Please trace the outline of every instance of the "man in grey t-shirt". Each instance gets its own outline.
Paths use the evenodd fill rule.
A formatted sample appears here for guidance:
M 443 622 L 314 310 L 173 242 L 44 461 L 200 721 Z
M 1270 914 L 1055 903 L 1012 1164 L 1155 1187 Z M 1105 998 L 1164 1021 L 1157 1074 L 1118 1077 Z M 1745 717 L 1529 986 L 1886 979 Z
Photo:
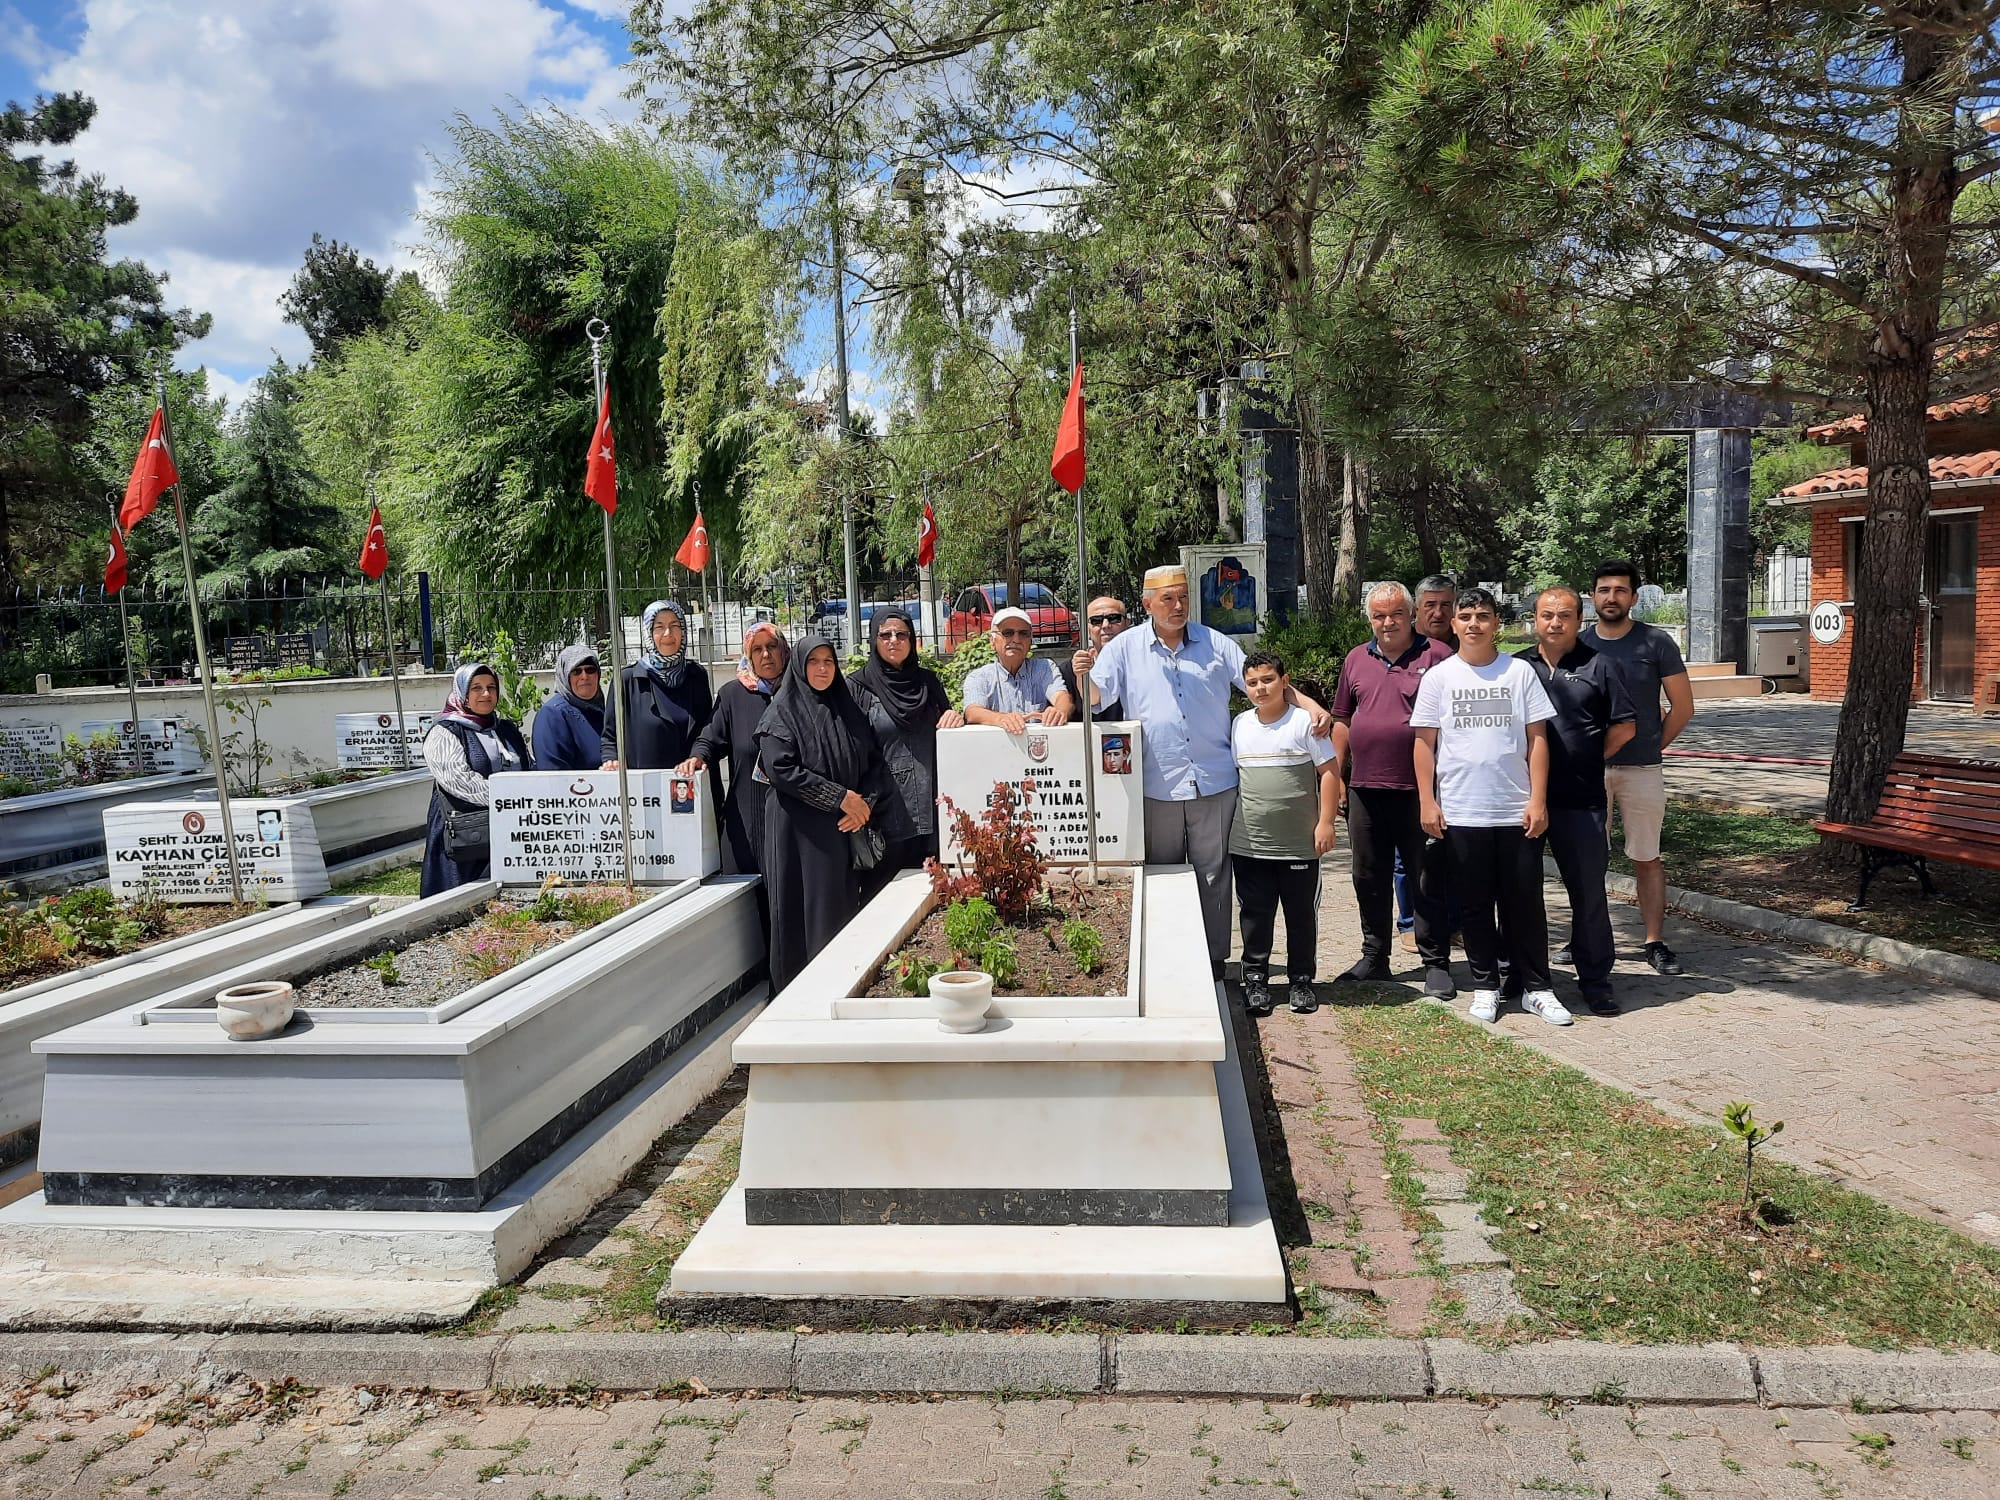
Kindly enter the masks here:
M 1639 904 L 1646 928 L 1644 958 L 1662 976 L 1683 973 L 1672 949 L 1663 940 L 1666 883 L 1659 841 L 1666 805 L 1662 754 L 1693 717 L 1693 698 L 1686 667 L 1671 635 L 1630 617 L 1640 581 L 1635 565 L 1617 558 L 1598 564 L 1592 591 L 1598 622 L 1582 634 L 1582 641 L 1617 666 L 1634 709 L 1636 731 L 1630 742 L 1606 762 L 1605 777 L 1609 811 L 1623 823 L 1626 854 L 1633 864 Z

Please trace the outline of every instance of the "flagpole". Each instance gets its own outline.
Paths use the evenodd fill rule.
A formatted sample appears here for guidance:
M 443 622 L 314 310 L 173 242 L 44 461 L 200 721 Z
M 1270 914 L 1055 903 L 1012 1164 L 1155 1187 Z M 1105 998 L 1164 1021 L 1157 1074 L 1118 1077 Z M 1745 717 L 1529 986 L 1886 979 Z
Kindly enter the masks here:
M 622 620 L 617 600 L 615 554 L 611 512 L 601 506 L 606 567 L 607 597 L 610 611 L 613 694 L 609 701 L 618 783 L 618 799 L 625 885 L 635 887 L 630 814 L 627 760 L 622 747 L 628 713 L 622 698 L 623 679 Z M 601 359 L 601 344 L 608 335 L 608 324 L 595 316 L 586 324 L 586 336 L 590 344 L 593 370 L 593 390 L 600 412 L 606 399 Z
M 135 676 L 130 645 L 128 612 L 124 596 L 125 588 L 122 583 L 117 593 L 120 621 L 122 645 L 128 689 L 128 715 L 133 726 L 134 746 L 134 771 L 141 769 L 137 746 L 138 725 L 139 719 Z M 110 491 L 107 497 L 111 502 L 114 528 L 119 530 L 118 511 L 122 497 L 118 491 Z
M 199 607 L 197 584 L 186 513 L 184 485 L 177 477 L 173 487 L 175 512 L 202 693 L 233 900 L 238 906 L 244 903 L 243 885 L 234 838 L 223 743 L 221 738 L 204 625 Z M 171 425 L 166 406 L 166 370 L 168 357 L 164 350 L 156 352 L 156 396 L 162 416 L 162 434 L 172 452 Z M 138 726 L 134 719 L 134 740 L 136 749 Z
M 1099 880 L 1098 829 L 1095 807 L 1095 783 L 1098 755 L 1093 735 L 1090 675 L 1087 669 L 1077 674 L 1081 719 L 1084 729 L 1084 782 L 1087 826 L 1089 831 L 1089 880 L 1094 886 Z M 1089 596 L 1087 577 L 1087 538 L 1083 483 L 1080 479 L 1075 495 L 1075 512 L 1077 555 L 1077 598 L 1074 604 L 1087 623 Z M 1076 290 L 1072 284 L 1069 317 L 1069 342 L 1073 380 L 1078 366 L 1078 319 Z
M 931 564 L 919 561 L 919 612 L 922 617 L 918 629 L 919 640 L 916 644 L 921 647 L 924 632 L 930 630 L 934 612 L 935 599 Z M 931 476 L 926 472 L 922 484 L 922 496 L 921 503 L 925 512 L 930 509 L 931 493 Z M 933 649 L 940 643 L 935 633 L 932 638 Z M 922 525 L 920 510 L 920 531 Z
M 410 769 L 404 709 L 400 688 L 400 677 L 394 642 L 394 629 L 385 561 L 379 580 L 385 625 L 385 647 L 388 657 L 396 715 L 396 739 L 400 768 L 405 771 Z M 371 531 L 376 507 L 375 487 L 372 470 L 366 477 L 367 497 L 371 506 Z

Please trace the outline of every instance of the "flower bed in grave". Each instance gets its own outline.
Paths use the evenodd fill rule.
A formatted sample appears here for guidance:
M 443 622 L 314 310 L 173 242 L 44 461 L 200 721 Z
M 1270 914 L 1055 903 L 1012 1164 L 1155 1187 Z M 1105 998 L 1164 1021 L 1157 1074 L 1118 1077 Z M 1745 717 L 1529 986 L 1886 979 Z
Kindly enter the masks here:
M 0 905 L 0 1002 L 4 1005 L 13 989 L 215 927 L 262 909 L 252 905 L 174 906 L 147 895 L 122 901 L 103 888 L 89 887 L 35 901 Z

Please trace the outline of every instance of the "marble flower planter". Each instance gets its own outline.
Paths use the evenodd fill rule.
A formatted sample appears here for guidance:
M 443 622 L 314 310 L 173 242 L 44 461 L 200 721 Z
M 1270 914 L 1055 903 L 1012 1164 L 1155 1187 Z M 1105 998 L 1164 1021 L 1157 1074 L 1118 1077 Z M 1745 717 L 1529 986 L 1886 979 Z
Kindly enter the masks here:
M 220 988 L 264 980 L 284 980 L 434 931 L 497 893 L 494 882 L 462 887 L 164 995 L 142 1006 L 47 1037 L 36 1048 L 49 1066 L 40 1161 L 49 1205 L 456 1212 L 475 1211 L 543 1159 L 751 988 L 764 958 L 752 880 L 680 884 L 431 1009 L 301 1009 L 283 1034 L 247 1044 L 223 1035 L 211 999 Z
M 372 909 L 372 901 L 361 898 L 326 898 L 306 907 L 292 902 L 0 993 L 0 1161 L 15 1159 L 33 1146 L 30 1130 L 41 1120 L 45 1064 L 31 1049 L 37 1039 L 78 1023 L 120 1009 L 362 922 Z
M 1133 973 L 1125 996 L 1080 998 L 1000 996 L 983 1030 L 962 1036 L 941 1031 L 924 1000 L 865 1002 L 855 995 L 914 926 L 931 898 L 922 875 L 899 876 L 745 1031 L 734 1052 L 750 1073 L 740 1179 L 675 1265 L 667 1304 L 682 1318 L 731 1321 L 759 1303 L 881 1297 L 1176 1304 L 1220 1303 L 1283 1317 L 1287 1280 L 1265 1201 L 1243 1083 L 1209 969 L 1194 873 L 1178 866 L 1136 871 Z
M 106 808 L 122 803 L 170 800 L 190 795 L 196 786 L 193 773 L 169 773 L 38 793 L 0 800 L 0 884 L 43 870 L 104 856 L 103 814 Z

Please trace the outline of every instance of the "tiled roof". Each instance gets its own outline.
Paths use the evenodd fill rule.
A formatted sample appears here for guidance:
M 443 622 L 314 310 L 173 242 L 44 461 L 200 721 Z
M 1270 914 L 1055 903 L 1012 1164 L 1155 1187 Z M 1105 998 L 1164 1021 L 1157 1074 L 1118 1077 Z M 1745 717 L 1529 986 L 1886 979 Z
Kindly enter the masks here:
M 1988 391 L 1933 405 L 1927 409 L 1927 423 L 1942 423 L 1968 417 L 1991 415 L 2000 400 L 2000 391 Z M 1866 415 L 1856 413 L 1833 422 L 1806 429 L 1805 435 L 1808 440 L 1824 444 L 1833 443 L 1859 436 L 1866 430 Z
M 1936 456 L 1929 460 L 1930 478 L 1933 484 L 1957 480 L 2000 478 L 2000 450 L 1989 450 L 1978 453 Z M 1779 498 L 1793 500 L 1862 492 L 1867 488 L 1868 470 L 1864 465 L 1835 469 L 1783 490 Z

